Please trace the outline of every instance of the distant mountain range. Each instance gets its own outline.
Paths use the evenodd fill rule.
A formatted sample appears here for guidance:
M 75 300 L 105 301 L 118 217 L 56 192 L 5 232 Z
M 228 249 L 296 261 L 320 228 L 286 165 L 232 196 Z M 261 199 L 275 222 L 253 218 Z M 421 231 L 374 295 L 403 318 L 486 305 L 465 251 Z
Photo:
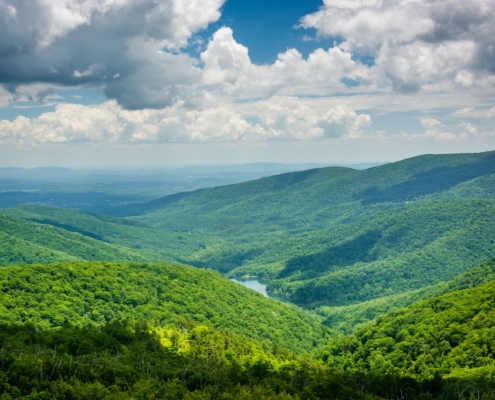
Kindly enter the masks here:
M 324 166 L 319 164 L 294 164 L 257 163 L 226 166 L 207 166 L 136 168 L 73 169 L 57 167 L 21 168 L 0 168 L 0 209 L 22 204 L 35 204 L 84 210 L 102 214 L 112 213 L 115 206 L 133 203 L 142 203 L 165 195 L 205 188 L 237 183 L 286 172 L 304 170 Z M 364 167 L 369 164 L 357 166 Z

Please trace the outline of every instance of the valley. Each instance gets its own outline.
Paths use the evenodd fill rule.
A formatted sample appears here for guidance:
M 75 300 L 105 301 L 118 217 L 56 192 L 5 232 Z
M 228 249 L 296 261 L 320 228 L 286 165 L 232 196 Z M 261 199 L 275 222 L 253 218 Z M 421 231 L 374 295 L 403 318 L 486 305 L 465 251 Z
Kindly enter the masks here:
M 453 278 L 494 255 L 495 213 L 495 153 L 424 156 L 363 170 L 334 167 L 287 173 L 243 183 L 176 194 L 145 203 L 114 208 L 119 217 L 99 215 L 82 211 L 31 205 L 3 209 L 0 213 L 4 221 L 1 232 L 22 247 L 29 241 L 30 247 L 36 246 L 48 262 L 80 260 L 175 262 L 216 270 L 228 277 L 257 276 L 267 281 L 267 291 L 306 308 L 319 312 L 330 307 L 359 307 L 397 296 L 414 298 L 428 288 Z M 3 264 L 15 264 L 24 261 L 14 255 L 5 254 Z M 60 245 L 56 238 L 66 234 L 69 245 Z M 37 260 L 23 252 L 26 264 Z M 86 251 L 89 241 L 94 250 Z
M 200 398 L 222 398 L 210 392 L 216 384 L 236 398 L 245 392 L 248 398 L 358 398 L 364 389 L 368 399 L 394 399 L 406 390 L 410 399 L 453 398 L 460 383 L 466 387 L 459 399 L 480 394 L 491 400 L 495 359 L 491 351 L 495 326 L 493 295 L 495 273 L 495 152 L 473 154 L 427 155 L 362 170 L 340 167 L 328 167 L 280 174 L 240 183 L 177 193 L 146 202 L 115 205 L 107 213 L 31 204 L 0 208 L 0 339 L 8 352 L 0 356 L 0 387 L 7 393 L 55 393 L 74 371 L 61 366 L 77 354 L 100 354 L 91 366 L 84 357 L 77 361 L 83 373 L 64 389 L 75 399 L 74 388 L 91 393 L 97 387 L 110 399 L 112 390 L 120 396 L 139 396 L 139 384 L 184 400 L 196 392 Z M 21 365 L 29 372 L 40 359 L 64 379 L 52 378 L 22 383 L 13 371 Z M 45 354 L 56 341 L 60 347 L 60 366 L 28 350 L 23 362 L 11 361 L 22 343 L 44 347 Z M 117 385 L 121 372 L 109 366 L 117 348 L 135 377 Z M 151 376 L 133 361 L 138 351 L 146 356 Z M 171 369 L 159 371 L 159 358 L 166 359 Z M 94 365 L 114 377 L 103 381 Z M 83 346 L 77 338 L 82 332 L 89 337 Z M 218 366 L 210 369 L 203 362 L 205 357 Z

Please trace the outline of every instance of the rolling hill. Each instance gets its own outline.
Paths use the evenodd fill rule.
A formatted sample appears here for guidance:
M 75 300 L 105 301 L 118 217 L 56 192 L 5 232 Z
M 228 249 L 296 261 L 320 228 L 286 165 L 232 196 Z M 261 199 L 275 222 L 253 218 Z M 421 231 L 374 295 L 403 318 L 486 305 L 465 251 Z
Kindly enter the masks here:
M 495 152 L 477 154 L 428 155 L 360 171 L 344 168 L 325 168 L 280 175 L 240 184 L 171 195 L 148 203 L 112 208 L 113 216 L 35 205 L 14 207 L 0 211 L 0 339 L 0 396 L 11 398 L 149 398 L 220 399 L 361 398 L 376 399 L 495 398 L 495 204 Z M 229 277 L 255 275 L 269 280 L 269 289 L 321 315 L 265 298 L 208 269 L 214 269 Z M 180 265 L 176 262 L 191 264 L 202 269 Z M 338 332 L 352 335 L 338 337 Z
M 219 271 L 229 277 L 255 275 L 269 280 L 269 290 L 305 307 L 318 309 L 331 324 L 334 314 L 349 307 L 359 316 L 354 321 L 358 325 L 376 317 L 376 305 L 397 298 L 418 299 L 432 287 L 452 279 L 495 254 L 495 152 L 474 154 L 427 155 L 364 170 L 336 167 L 316 169 L 279 175 L 239 184 L 172 195 L 148 203 L 111 208 L 122 217 L 101 216 L 79 211 L 36 206 L 22 206 L 1 210 L 4 216 L 71 239 L 90 242 L 101 252 L 86 258 L 83 244 L 78 251 L 67 251 L 67 246 L 53 245 L 32 236 L 33 229 L 25 229 L 15 237 L 13 230 L 3 230 L 13 240 L 24 240 L 47 249 L 54 254 L 49 257 L 40 252 L 42 262 L 81 260 L 176 262 Z M 23 260 L 10 256 L 3 264 L 37 262 L 35 255 Z M 346 332 L 353 328 L 345 324 L 341 328 Z
M 364 170 L 337 167 L 323 168 L 278 175 L 244 183 L 178 194 L 138 205 L 115 207 L 115 213 L 121 216 L 141 216 L 139 220 L 168 229 L 188 230 L 230 235 L 250 231 L 264 232 L 276 230 L 311 230 L 358 218 L 363 214 L 399 206 L 412 201 L 426 201 L 435 199 L 468 198 L 495 198 L 492 188 L 495 175 L 495 152 L 472 154 L 428 155 L 413 158 Z
M 437 376 L 443 376 L 453 380 L 468 380 L 486 386 L 492 386 L 495 373 L 494 335 L 495 331 L 495 280 L 473 288 L 456 291 L 437 297 L 422 301 L 380 317 L 374 326 L 363 328 L 353 335 L 331 342 L 321 354 L 322 358 L 331 366 L 346 371 L 360 370 L 380 374 L 396 374 L 420 380 L 433 379 Z
M 495 259 L 491 259 L 475 267 L 469 269 L 452 280 L 443 282 L 417 290 L 413 290 L 351 305 L 336 307 L 322 306 L 316 309 L 316 312 L 325 318 L 323 323 L 344 334 L 349 334 L 364 325 L 368 325 L 382 315 L 390 312 L 394 310 L 408 306 L 422 299 L 427 299 L 440 296 L 457 290 L 461 290 L 475 287 L 491 281 L 495 281 Z
M 32 205 L 27 205 L 0 210 L 0 233 L 4 238 L 4 244 L 0 253 L 0 265 L 43 263 L 62 261 L 147 261 L 152 262 L 173 261 L 200 250 L 205 246 L 201 241 L 197 243 L 187 240 L 187 235 L 155 229 L 140 223 L 128 220 L 99 215 L 83 211 Z
M 375 325 L 366 327 L 352 335 L 330 340 L 326 346 L 314 350 L 311 356 L 299 356 L 280 347 L 278 343 L 286 339 L 298 349 L 316 335 L 323 338 L 329 334 L 290 307 L 269 300 L 225 280 L 215 273 L 184 267 L 142 264 L 76 263 L 7 267 L 0 270 L 1 319 L 0 324 L 0 392 L 4 398 L 134 399 L 138 398 L 191 399 L 343 399 L 452 399 L 493 398 L 495 370 L 494 339 L 495 281 L 476 285 L 495 276 L 495 260 L 490 260 L 449 284 L 449 290 L 472 285 L 477 286 L 422 301 L 380 317 Z M 269 323 L 277 338 L 267 337 L 264 325 Z M 214 310 L 223 310 L 216 317 Z
M 112 261 L 145 261 L 146 257 L 135 250 L 109 243 L 94 235 L 90 236 L 75 232 L 71 232 L 67 230 L 4 215 L 0 215 L 0 265 L 7 265 L 41 263 L 47 263 L 57 261 L 105 260 Z
M 96 262 L 88 263 L 75 263 L 5 267 L 0 269 L 0 324 L 10 325 L 31 322 L 40 327 L 45 328 L 61 326 L 67 320 L 80 327 L 90 323 L 101 325 L 116 320 L 148 320 L 158 327 L 173 323 L 180 319 L 210 324 L 221 330 L 225 329 L 262 342 L 266 341 L 299 352 L 308 351 L 324 343 L 330 335 L 330 331 L 321 325 L 317 319 L 295 307 L 265 298 L 260 294 L 229 281 L 216 273 L 183 266 L 135 263 L 121 264 Z

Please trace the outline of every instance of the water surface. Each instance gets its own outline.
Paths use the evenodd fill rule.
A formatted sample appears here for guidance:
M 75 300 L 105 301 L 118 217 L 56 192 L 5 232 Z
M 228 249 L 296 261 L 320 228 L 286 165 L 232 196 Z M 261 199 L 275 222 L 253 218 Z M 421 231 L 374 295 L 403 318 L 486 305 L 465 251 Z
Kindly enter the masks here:
M 233 279 L 229 279 L 232 281 L 260 293 L 264 296 L 278 301 L 285 302 L 289 302 L 285 298 L 269 293 L 266 289 L 268 282 L 261 279 L 255 278 L 237 278 Z

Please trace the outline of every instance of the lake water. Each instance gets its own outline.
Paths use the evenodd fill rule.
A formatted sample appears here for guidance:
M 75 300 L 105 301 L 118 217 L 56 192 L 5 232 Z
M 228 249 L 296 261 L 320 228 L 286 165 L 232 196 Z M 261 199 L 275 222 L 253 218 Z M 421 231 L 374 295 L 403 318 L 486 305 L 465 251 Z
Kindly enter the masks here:
M 278 301 L 287 302 L 287 300 L 282 297 L 267 292 L 266 288 L 268 282 L 260 279 L 254 278 L 238 278 L 234 279 L 229 279 L 232 281 L 248 288 L 256 291 L 260 293 L 264 296 Z

